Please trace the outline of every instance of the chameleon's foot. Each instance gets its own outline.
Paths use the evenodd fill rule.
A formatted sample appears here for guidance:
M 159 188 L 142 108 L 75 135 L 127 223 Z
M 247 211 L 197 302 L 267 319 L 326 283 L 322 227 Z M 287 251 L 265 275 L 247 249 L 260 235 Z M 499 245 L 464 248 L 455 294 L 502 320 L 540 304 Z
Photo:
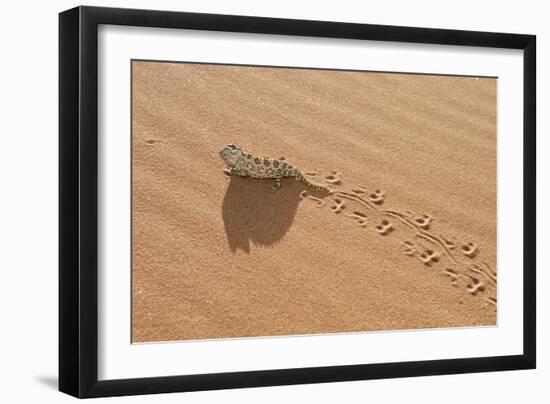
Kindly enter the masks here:
M 277 190 L 279 190 L 281 187 L 281 183 L 280 179 L 275 179 L 274 185 L 273 185 L 272 189 Z
M 231 177 L 233 175 L 230 169 L 224 169 L 223 171 L 226 176 Z

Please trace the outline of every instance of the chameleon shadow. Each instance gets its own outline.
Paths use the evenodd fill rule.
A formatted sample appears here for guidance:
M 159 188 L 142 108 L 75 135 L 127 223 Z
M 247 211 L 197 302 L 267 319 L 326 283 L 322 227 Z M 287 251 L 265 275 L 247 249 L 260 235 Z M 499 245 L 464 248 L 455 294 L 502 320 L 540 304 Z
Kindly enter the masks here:
M 250 243 L 260 246 L 272 246 L 283 238 L 292 225 L 300 200 L 300 194 L 307 186 L 293 179 L 285 179 L 281 181 L 282 187 L 277 191 L 272 189 L 273 181 L 239 177 L 231 177 L 222 205 L 222 216 L 230 250 L 235 253 L 239 248 L 248 253 L 250 253 Z

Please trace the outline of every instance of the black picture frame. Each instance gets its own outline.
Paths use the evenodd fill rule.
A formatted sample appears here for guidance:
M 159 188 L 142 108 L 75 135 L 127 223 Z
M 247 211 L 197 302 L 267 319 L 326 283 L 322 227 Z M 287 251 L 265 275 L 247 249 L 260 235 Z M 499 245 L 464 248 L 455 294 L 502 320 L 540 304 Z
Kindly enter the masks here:
M 79 7 L 59 13 L 59 24 L 59 391 L 81 398 L 283 385 L 495 371 L 536 368 L 536 230 L 535 226 L 536 204 L 536 155 L 536 37 L 532 35 L 463 31 L 302 20 L 110 8 Z M 98 121 L 98 28 L 99 24 L 169 28 L 351 39 L 518 49 L 523 50 L 524 69 L 523 86 L 524 197 L 523 324 L 523 354 L 519 355 L 458 359 L 271 370 L 98 381 L 98 375 Z

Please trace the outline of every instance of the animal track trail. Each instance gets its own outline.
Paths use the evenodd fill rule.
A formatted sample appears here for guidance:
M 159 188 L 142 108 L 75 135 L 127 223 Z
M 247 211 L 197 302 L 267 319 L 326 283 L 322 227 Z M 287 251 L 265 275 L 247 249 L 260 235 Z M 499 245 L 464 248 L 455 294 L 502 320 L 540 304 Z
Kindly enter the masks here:
M 442 272 L 445 276 L 449 278 L 452 286 L 457 288 L 460 287 L 465 287 L 466 291 L 474 297 L 485 292 L 488 290 L 487 284 L 478 277 L 460 272 L 458 269 L 447 267 Z M 404 251 L 406 255 L 417 258 L 427 267 L 431 267 L 439 263 L 442 251 L 438 251 L 416 244 L 411 241 L 405 241 L 401 243 L 405 249 Z M 488 265 L 485 262 L 483 267 L 472 263 L 468 268 L 473 272 L 485 276 L 489 281 L 494 281 L 496 287 L 496 278 Z M 496 298 L 492 296 L 486 297 L 487 303 L 496 306 Z M 465 283 L 459 282 L 462 278 Z
M 346 199 L 356 202 L 373 211 L 377 210 L 372 203 L 358 194 L 356 193 L 351 193 L 340 191 L 335 191 L 334 194 Z
M 414 231 L 416 236 L 424 239 L 435 245 L 439 246 L 447 255 L 454 264 L 458 264 L 454 256 L 443 240 L 421 227 L 422 226 L 430 225 L 433 219 L 431 216 L 425 215 L 416 218 L 420 220 L 420 224 L 409 217 L 413 215 L 406 215 L 397 211 L 385 209 L 386 210 L 379 210 L 380 213 L 386 215 L 393 217 L 400 221 Z
M 368 193 L 368 191 L 365 187 L 359 186 L 351 189 L 349 195 L 350 195 L 362 198 L 366 196 L 369 201 L 376 205 L 380 205 L 384 203 L 385 197 L 385 192 L 378 189 L 372 192 Z M 343 193 L 346 194 L 348 193 Z
M 317 207 L 321 207 L 325 205 L 325 201 L 323 199 L 310 195 L 309 194 L 309 193 L 305 190 L 300 193 L 300 200 L 308 199 L 315 202 Z
M 474 296 L 487 293 L 490 295 L 485 298 L 486 303 L 492 305 L 496 308 L 497 304 L 496 293 L 496 278 L 488 265 L 484 263 L 487 266 L 483 267 L 472 263 L 467 269 L 476 274 L 472 275 L 467 273 L 461 273 L 458 269 L 450 268 L 446 268 L 443 273 L 450 278 L 452 286 L 459 286 L 458 280 L 461 279 L 466 280 L 460 286 L 465 288 L 467 292 Z M 481 280 L 483 276 L 487 281 Z
M 458 248 L 454 237 L 446 237 L 434 234 L 430 231 L 434 220 L 433 216 L 425 213 L 415 215 L 409 211 L 401 212 L 387 209 L 381 210 L 376 207 L 366 188 L 362 186 L 357 186 L 352 188 L 350 193 L 338 192 L 341 197 L 358 202 L 381 214 L 394 218 L 401 222 L 414 231 L 416 236 L 425 240 L 441 251 L 437 252 L 432 248 L 424 248 L 424 251 L 419 251 L 409 242 L 402 243 L 406 249 L 405 254 L 415 256 L 422 261 L 424 265 L 430 266 L 439 261 L 443 252 L 455 265 L 469 265 L 465 262 L 458 262 L 453 253 Z M 473 243 L 465 243 L 459 250 L 468 258 L 473 259 L 478 255 L 479 247 Z M 386 228 L 385 224 L 381 224 L 376 227 L 379 234 L 386 235 L 390 233 L 394 228 Z M 492 272 L 488 266 L 485 271 L 490 274 Z M 493 271 L 492 279 L 496 281 L 496 275 Z M 378 190 L 378 196 L 385 194 Z
M 401 241 L 405 254 L 416 259 L 425 267 L 435 267 L 442 264 L 443 257 L 447 257 L 453 267 L 443 267 L 442 274 L 449 278 L 452 287 L 459 288 L 474 296 L 485 295 L 484 300 L 496 308 L 497 302 L 495 295 L 496 291 L 496 274 L 486 262 L 479 263 L 475 260 L 479 254 L 479 246 L 472 242 L 458 243 L 455 235 L 447 236 L 434 233 L 432 229 L 435 218 L 428 213 L 414 213 L 408 210 L 401 211 L 380 208 L 385 201 L 386 195 L 382 189 L 369 190 L 366 186 L 359 185 L 353 187 L 348 191 L 334 189 L 331 198 L 322 200 L 313 196 L 304 191 L 299 195 L 303 199 L 308 199 L 314 202 L 318 208 L 327 204 L 332 212 L 350 218 L 360 227 L 367 228 L 371 219 L 376 220 L 373 227 L 381 236 L 387 236 L 396 230 L 396 224 L 403 224 L 411 237 L 418 238 L 420 242 L 409 240 Z M 305 173 L 310 176 L 321 176 L 329 185 L 338 186 L 342 184 L 342 175 L 336 171 L 332 171 L 327 175 L 313 169 Z M 455 259 L 455 254 L 464 256 L 469 259 L 464 261 Z M 362 211 L 367 207 L 368 215 Z
M 453 243 L 452 243 L 440 236 L 432 234 L 429 230 L 434 219 L 433 217 L 427 214 L 422 214 L 410 219 L 413 216 L 411 212 L 407 211 L 409 217 L 399 212 L 386 210 L 385 213 L 399 218 L 410 227 L 416 230 L 416 235 L 426 240 L 435 245 L 439 245 L 451 260 L 454 264 L 458 264 L 451 250 L 455 248 Z
M 390 222 L 385 219 L 380 222 L 380 224 L 375 227 L 378 233 L 383 236 L 387 236 L 389 234 L 394 231 L 394 225 Z
M 446 268 L 443 273 L 445 275 L 450 278 L 452 286 L 457 287 L 459 286 L 459 282 L 458 282 L 461 278 L 466 280 L 466 284 L 461 284 L 472 296 L 476 296 L 480 294 L 485 293 L 488 289 L 486 283 L 482 281 L 479 277 L 467 274 L 461 273 L 456 269 L 452 268 Z M 495 296 L 489 296 L 485 298 L 487 302 L 495 306 L 497 305 L 497 300 Z M 478 273 L 482 273 L 481 271 Z

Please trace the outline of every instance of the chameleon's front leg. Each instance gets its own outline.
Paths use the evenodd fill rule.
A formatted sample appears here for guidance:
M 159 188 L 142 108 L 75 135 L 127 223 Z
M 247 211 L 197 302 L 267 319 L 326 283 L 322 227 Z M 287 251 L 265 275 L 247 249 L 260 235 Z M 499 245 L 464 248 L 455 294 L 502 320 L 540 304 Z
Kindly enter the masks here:
M 244 171 L 240 169 L 233 167 L 230 169 L 225 169 L 224 172 L 226 175 L 231 176 L 247 176 L 247 172 Z
M 279 190 L 281 187 L 281 178 L 274 178 L 274 184 L 272 188 L 275 190 Z

